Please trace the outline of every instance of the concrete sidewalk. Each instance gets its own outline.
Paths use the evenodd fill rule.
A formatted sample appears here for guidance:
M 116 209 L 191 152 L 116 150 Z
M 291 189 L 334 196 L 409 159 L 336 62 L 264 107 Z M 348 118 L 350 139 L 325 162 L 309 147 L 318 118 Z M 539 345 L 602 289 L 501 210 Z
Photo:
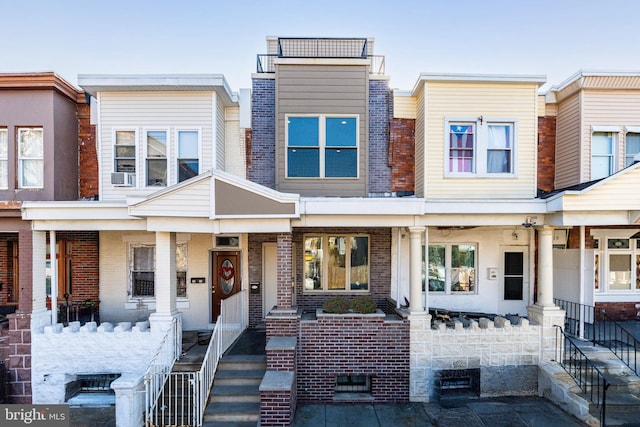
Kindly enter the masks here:
M 501 426 L 518 427 L 582 427 L 586 425 L 545 399 L 537 397 L 500 397 L 498 398 L 453 398 L 437 403 L 371 404 L 323 405 L 311 404 L 298 406 L 293 426 L 298 427 L 418 427 L 434 426 L 443 427 L 497 427 Z

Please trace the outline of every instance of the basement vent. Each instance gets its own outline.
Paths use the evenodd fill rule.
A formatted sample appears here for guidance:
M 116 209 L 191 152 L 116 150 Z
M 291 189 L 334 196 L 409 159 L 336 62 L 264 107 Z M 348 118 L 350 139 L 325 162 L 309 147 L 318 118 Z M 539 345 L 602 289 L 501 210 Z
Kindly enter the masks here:
M 68 401 L 74 397 L 79 395 L 90 394 L 105 394 L 109 395 L 114 393 L 110 386 L 113 381 L 120 377 L 120 374 L 84 374 L 80 375 L 77 375 L 76 380 L 71 382 L 66 385 L 65 396 L 65 401 Z
M 335 393 L 370 393 L 371 391 L 370 378 L 365 375 L 341 375 L 336 377 Z
M 440 395 L 443 396 L 458 394 L 472 394 L 480 396 L 480 369 L 462 369 L 460 370 L 441 370 L 437 375 L 436 382 Z

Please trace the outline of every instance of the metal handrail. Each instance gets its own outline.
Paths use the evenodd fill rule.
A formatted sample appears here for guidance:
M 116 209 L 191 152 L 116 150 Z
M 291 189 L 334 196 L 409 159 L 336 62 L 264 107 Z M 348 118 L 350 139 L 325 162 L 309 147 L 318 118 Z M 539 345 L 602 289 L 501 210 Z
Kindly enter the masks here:
M 556 359 L 565 370 L 576 382 L 582 391 L 588 396 L 590 401 L 599 409 L 600 415 L 600 426 L 606 427 L 606 392 L 610 385 L 605 376 L 593 363 L 575 344 L 561 326 L 556 325 Z
M 573 302 L 554 298 L 553 300 L 556 305 L 565 310 L 565 331 L 570 334 L 583 339 L 589 340 L 595 344 L 595 307 L 588 305 Z
M 608 348 L 626 365 L 637 375 L 640 375 L 638 369 L 638 352 L 640 349 L 640 342 L 626 329 L 607 314 L 603 308 L 599 312 L 606 320 L 596 323 L 597 334 L 595 332 L 595 341 L 600 344 Z

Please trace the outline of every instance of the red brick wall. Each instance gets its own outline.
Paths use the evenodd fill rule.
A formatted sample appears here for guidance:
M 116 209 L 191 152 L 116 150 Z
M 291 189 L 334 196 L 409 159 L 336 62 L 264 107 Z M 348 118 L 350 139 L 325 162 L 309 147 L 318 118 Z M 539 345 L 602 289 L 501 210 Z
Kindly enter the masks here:
M 18 233 L 0 233 L 0 282 L 1 286 L 0 293 L 0 304 L 4 305 L 9 302 L 11 289 L 13 282 L 13 266 L 12 243 L 18 240 Z
M 395 119 L 391 119 L 390 130 L 389 164 L 391 168 L 392 188 L 392 192 L 405 191 L 415 191 L 415 183 L 414 179 L 415 175 L 415 119 Z
M 597 302 L 595 305 L 597 314 L 600 310 L 604 309 L 607 315 L 614 320 L 619 321 L 627 321 L 634 320 L 632 321 L 640 320 L 640 297 L 636 301 L 626 302 Z M 601 315 L 598 320 L 604 320 Z
M 64 239 L 72 244 L 72 292 L 71 301 L 86 301 L 84 300 L 98 301 L 99 297 L 99 236 L 97 231 L 87 231 L 85 232 L 56 232 L 57 239 Z
M 78 131 L 79 143 L 79 197 L 92 199 L 98 196 L 99 187 L 98 176 L 98 165 L 95 126 L 90 124 L 90 108 L 89 104 L 78 104 L 78 116 L 79 126 Z
M 248 170 L 251 166 L 251 153 L 252 133 L 252 129 L 245 129 L 245 140 L 246 156 L 245 154 L 246 160 L 246 167 Z
M 537 188 L 548 193 L 555 188 L 555 151 L 556 129 L 556 117 L 538 117 L 538 167 Z
M 293 265 L 292 234 L 290 233 L 279 233 L 277 236 L 277 295 L 277 307 L 280 309 L 292 308 L 292 295 Z
M 260 398 L 261 412 L 259 425 L 263 427 L 289 427 L 292 423 L 294 416 L 296 403 L 295 392 L 289 391 L 260 391 Z
M 365 375 L 371 377 L 371 393 L 375 402 L 392 402 L 407 401 L 409 397 L 409 324 L 407 320 L 386 322 L 382 316 L 330 315 L 311 321 L 302 321 L 298 347 L 299 348 L 297 378 L 297 397 L 299 401 L 333 403 L 336 375 Z

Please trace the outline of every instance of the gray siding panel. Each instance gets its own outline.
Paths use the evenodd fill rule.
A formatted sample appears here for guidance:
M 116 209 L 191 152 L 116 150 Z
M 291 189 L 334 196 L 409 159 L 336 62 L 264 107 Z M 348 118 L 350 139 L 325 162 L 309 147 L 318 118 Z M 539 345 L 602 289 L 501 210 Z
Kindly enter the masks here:
M 276 154 L 276 190 L 297 193 L 307 196 L 366 196 L 368 192 L 369 90 L 368 67 L 363 65 L 352 66 L 344 65 L 287 65 L 277 65 L 276 80 L 276 115 L 277 119 L 276 134 L 277 147 Z M 359 118 L 359 175 L 357 179 L 289 179 L 285 177 L 286 170 L 285 157 L 285 118 L 286 114 L 357 114 Z M 258 108 L 254 105 L 254 111 Z

